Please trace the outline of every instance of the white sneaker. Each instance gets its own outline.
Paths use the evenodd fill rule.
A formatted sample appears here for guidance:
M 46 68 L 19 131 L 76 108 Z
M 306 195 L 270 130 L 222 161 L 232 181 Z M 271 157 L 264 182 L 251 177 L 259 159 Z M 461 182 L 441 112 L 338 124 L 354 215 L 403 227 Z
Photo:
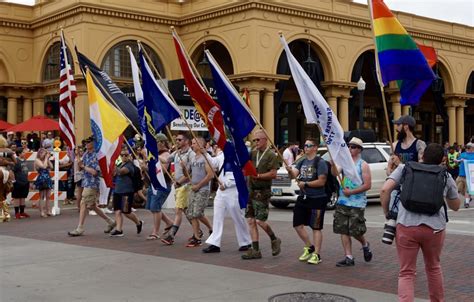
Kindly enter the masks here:
M 90 210 L 89 213 L 89 215 L 94 216 L 98 215 L 97 214 L 94 210 Z
M 113 214 L 114 212 L 115 211 L 111 210 L 110 209 L 106 207 L 107 208 L 102 208 L 102 211 L 107 214 Z

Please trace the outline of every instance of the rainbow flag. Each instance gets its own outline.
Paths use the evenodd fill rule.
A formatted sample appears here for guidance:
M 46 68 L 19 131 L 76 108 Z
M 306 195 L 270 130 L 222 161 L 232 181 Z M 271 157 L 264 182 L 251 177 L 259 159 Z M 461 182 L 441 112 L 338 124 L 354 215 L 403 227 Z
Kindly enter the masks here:
M 371 11 L 373 30 L 375 37 L 376 48 L 383 85 L 387 85 L 391 81 L 398 81 L 401 97 L 401 105 L 417 105 L 425 91 L 436 77 L 429 65 L 425 57 L 413 39 L 395 17 L 382 0 L 370 0 L 369 2 Z

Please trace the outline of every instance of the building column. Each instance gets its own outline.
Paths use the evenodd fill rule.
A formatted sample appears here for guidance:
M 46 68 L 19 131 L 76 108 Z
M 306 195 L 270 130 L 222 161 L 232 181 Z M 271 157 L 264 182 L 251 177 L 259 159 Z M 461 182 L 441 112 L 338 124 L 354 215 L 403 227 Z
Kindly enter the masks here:
M 459 145 L 464 145 L 464 106 L 460 106 L 456 108 L 456 115 L 457 129 L 456 127 L 457 138 L 456 140 Z
M 261 121 L 260 114 L 260 91 L 256 89 L 249 89 L 250 103 L 250 108 L 257 120 L 258 121 L 260 122 Z
M 274 104 L 274 90 L 265 89 L 264 93 L 263 104 L 263 125 L 272 141 L 275 141 L 274 132 L 275 125 L 274 120 L 275 115 Z
M 449 130 L 449 142 L 451 146 L 456 140 L 456 107 L 451 105 L 447 105 L 447 110 L 449 126 L 448 128 Z
M 42 98 L 35 98 L 33 101 L 33 111 L 32 115 L 34 116 L 39 115 L 44 115 L 44 99 Z
M 349 129 L 349 117 L 348 113 L 349 109 L 349 101 L 348 97 L 342 95 L 339 99 L 338 110 L 339 110 L 338 114 L 338 118 L 341 125 L 344 131 L 348 131 Z
M 390 94 L 390 102 L 392 106 L 393 118 L 393 120 L 397 120 L 402 114 L 402 107 L 400 103 L 400 94 L 398 91 L 395 93 Z M 392 133 L 395 134 L 396 134 L 396 127 L 397 126 L 393 125 Z
M 403 106 L 402 107 L 402 115 L 409 115 L 410 110 L 410 106 L 409 105 L 405 105 Z
M 17 124 L 17 114 L 18 116 L 17 107 L 17 99 L 12 97 L 8 97 L 7 110 L 7 122 L 13 124 Z
M 31 118 L 32 116 L 32 100 L 27 98 L 26 97 L 23 101 L 23 121 L 25 121 Z
M 329 105 L 336 116 L 338 116 L 338 111 L 337 113 L 338 107 L 337 97 L 333 96 L 327 96 L 326 98 Z

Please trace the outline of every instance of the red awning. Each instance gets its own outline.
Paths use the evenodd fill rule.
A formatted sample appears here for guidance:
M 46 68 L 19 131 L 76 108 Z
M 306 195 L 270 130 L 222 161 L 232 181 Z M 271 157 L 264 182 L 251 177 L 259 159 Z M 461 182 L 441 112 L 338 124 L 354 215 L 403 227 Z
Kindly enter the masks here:
M 53 120 L 41 115 L 37 115 L 28 120 L 16 125 L 6 129 L 8 131 L 18 132 L 27 131 L 46 131 L 59 130 L 59 124 L 57 121 Z
M 2 120 L 0 120 L 0 131 L 2 131 L 7 129 L 15 125 Z

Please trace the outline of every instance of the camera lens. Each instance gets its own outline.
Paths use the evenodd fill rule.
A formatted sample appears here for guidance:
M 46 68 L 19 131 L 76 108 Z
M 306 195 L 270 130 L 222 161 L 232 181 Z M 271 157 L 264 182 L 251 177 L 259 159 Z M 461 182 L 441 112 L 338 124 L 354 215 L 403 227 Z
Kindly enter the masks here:
M 384 226 L 384 232 L 382 237 L 382 241 L 383 243 L 391 245 L 393 242 L 396 232 L 396 221 L 393 219 L 391 219 L 387 221 L 387 222 Z

